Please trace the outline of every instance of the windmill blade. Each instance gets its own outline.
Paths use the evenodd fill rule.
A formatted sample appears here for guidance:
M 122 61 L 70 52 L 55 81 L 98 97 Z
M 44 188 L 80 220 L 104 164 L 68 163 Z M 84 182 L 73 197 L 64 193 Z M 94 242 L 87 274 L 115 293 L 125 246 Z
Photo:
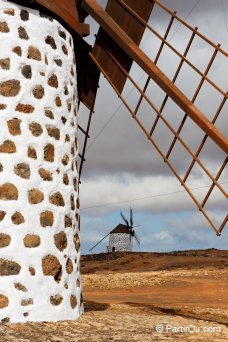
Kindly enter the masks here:
M 128 227 L 129 225 L 129 223 L 122 211 L 120 209 L 120 214 L 122 218 L 126 224 Z
M 132 228 L 133 226 L 133 212 L 131 206 L 130 208 L 130 224 Z
M 136 232 L 134 232 L 134 237 L 139 248 L 140 244 L 140 239 L 138 235 L 137 236 Z
M 97 243 L 91 248 L 88 250 L 91 251 L 105 239 L 111 232 L 110 232 L 106 235 Z
M 228 218 L 226 208 L 227 192 L 224 185 L 225 173 L 228 160 L 228 140 L 224 134 L 227 93 L 222 84 L 215 84 L 215 77 L 211 78 L 211 69 L 216 70 L 216 62 L 226 71 L 227 52 L 223 50 L 219 44 L 215 44 L 199 32 L 197 28 L 191 26 L 164 5 L 158 0 L 149 1 L 153 4 L 152 11 L 158 9 L 170 18 L 164 34 L 160 32 L 156 25 L 150 24 L 141 16 L 133 6 L 133 2 L 145 5 L 147 1 L 143 0 L 139 2 L 127 0 L 114 0 L 119 4 L 136 20 L 147 29 L 147 34 L 161 42 L 154 60 L 140 47 L 128 31 L 123 27 L 124 21 L 121 16 L 123 10 L 117 9 L 107 12 L 94 0 L 82 0 L 82 6 L 95 20 L 101 27 L 94 47 L 89 56 L 109 83 L 132 117 L 170 170 L 175 176 L 218 236 L 227 224 Z M 126 77 L 139 97 L 136 106 L 129 100 L 122 95 L 122 87 L 117 84 L 115 76 L 120 72 Z M 190 57 L 194 48 L 196 38 L 212 52 L 208 62 L 199 66 Z M 186 32 L 186 43 L 183 50 L 184 52 L 171 43 L 170 34 L 177 20 Z M 168 71 L 158 67 L 158 61 L 163 52 L 164 47 L 180 61 L 173 65 L 173 77 L 168 76 Z M 119 56 L 127 55 L 148 78 L 143 88 L 140 85 L 134 74 L 130 75 L 128 69 Z M 148 88 L 149 85 L 162 94 L 163 99 L 155 104 Z M 209 185 L 208 190 L 195 193 L 193 184 L 199 188 L 199 184 L 195 180 L 195 174 L 200 175 L 202 187 Z M 177 83 L 177 79 L 186 66 L 190 71 L 182 81 Z M 214 203 L 219 203 L 221 210 L 218 215 L 209 209 L 214 208 Z M 216 157 L 216 165 L 209 159 L 212 152 Z M 191 87 L 192 98 L 186 92 L 186 85 Z M 197 76 L 198 80 L 196 84 L 191 83 L 192 75 Z M 202 96 L 207 96 L 204 102 L 198 100 Z M 114 75 L 110 63 L 116 67 Z M 105 60 L 100 53 L 100 48 L 105 54 Z M 213 106 L 209 103 L 213 94 Z M 207 109 L 209 104 L 212 113 Z M 116 44 L 121 50 L 116 50 Z M 113 3 L 113 0 L 109 0 L 109 4 Z M 131 29 L 135 26 L 131 24 Z M 192 133 L 191 138 L 188 133 Z

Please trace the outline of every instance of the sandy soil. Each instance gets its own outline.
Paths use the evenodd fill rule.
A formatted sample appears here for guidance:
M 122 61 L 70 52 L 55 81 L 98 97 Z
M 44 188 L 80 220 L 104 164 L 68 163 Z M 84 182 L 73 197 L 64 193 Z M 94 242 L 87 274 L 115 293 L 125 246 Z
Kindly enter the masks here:
M 85 314 L 78 320 L 73 322 L 67 321 L 55 323 L 5 324 L 0 325 L 0 341 L 51 341 L 144 341 L 217 341 L 228 341 L 228 251 L 206 250 L 208 251 L 192 251 L 168 254 L 148 253 L 139 253 L 109 254 L 86 256 L 82 258 L 82 264 L 84 291 Z M 163 332 L 155 331 L 163 328 Z

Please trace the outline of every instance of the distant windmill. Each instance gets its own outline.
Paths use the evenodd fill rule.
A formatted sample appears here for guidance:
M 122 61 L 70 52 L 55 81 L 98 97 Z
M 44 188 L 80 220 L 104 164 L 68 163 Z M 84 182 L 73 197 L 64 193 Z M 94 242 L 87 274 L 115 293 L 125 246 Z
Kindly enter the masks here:
M 140 240 L 134 229 L 137 226 L 134 226 L 133 221 L 133 212 L 131 207 L 130 210 L 130 220 L 128 220 L 125 216 L 121 210 L 120 214 L 125 224 L 120 224 L 118 225 L 111 231 L 106 235 L 88 251 L 91 251 L 99 244 L 108 236 L 109 236 L 109 244 L 107 247 L 107 252 L 109 252 L 132 251 L 133 243 L 133 238 L 134 238 L 138 246 L 140 246 Z

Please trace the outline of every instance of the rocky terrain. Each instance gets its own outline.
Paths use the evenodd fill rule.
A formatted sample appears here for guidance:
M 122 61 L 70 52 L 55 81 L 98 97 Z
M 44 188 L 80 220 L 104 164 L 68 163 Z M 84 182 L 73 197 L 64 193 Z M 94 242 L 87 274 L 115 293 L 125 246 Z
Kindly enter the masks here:
M 121 253 L 99 254 L 82 256 L 81 265 L 83 276 L 85 314 L 77 321 L 65 321 L 56 323 L 0 324 L 0 341 L 51 341 L 124 341 L 210 341 L 220 342 L 228 340 L 228 251 L 212 250 L 176 252 L 168 253 Z

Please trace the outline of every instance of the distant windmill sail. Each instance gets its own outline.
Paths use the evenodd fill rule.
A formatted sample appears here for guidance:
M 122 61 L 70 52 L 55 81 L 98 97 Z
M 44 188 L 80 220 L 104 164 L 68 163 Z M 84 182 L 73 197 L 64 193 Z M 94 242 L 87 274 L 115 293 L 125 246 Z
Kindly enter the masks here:
M 145 10 L 148 15 L 157 8 L 171 18 L 163 36 L 151 25 L 147 23 L 150 17 L 140 12 L 137 6 L 139 2 L 127 0 L 109 0 L 105 11 L 95 0 L 83 0 L 81 4 L 84 10 L 93 17 L 100 27 L 94 47 L 89 55 L 94 64 L 105 77 L 133 118 L 166 164 L 177 178 L 199 210 L 204 216 L 217 235 L 220 235 L 228 220 L 227 212 L 221 212 L 220 218 L 211 211 L 214 198 L 218 199 L 222 209 L 226 206 L 226 201 L 228 196 L 223 183 L 220 179 L 224 179 L 227 165 L 228 140 L 217 125 L 218 121 L 225 122 L 225 105 L 227 98 L 227 90 L 223 90 L 209 75 L 217 57 L 227 59 L 228 54 L 221 48 L 220 44 L 216 45 L 200 33 L 197 28 L 192 27 L 165 6 L 159 0 L 149 1 L 144 0 L 140 1 L 140 8 Z M 196 101 L 206 86 L 210 86 L 220 99 L 213 116 L 209 118 L 196 106 Z M 204 43 L 212 52 L 210 59 L 204 71 L 202 71 L 188 58 L 194 41 L 196 37 Z M 192 72 L 201 78 L 191 98 L 187 97 L 180 88 L 176 85 L 176 81 L 184 65 L 188 66 Z M 156 65 L 163 51 L 164 47 L 176 55 L 180 60 L 172 80 Z M 179 52 L 170 42 L 168 38 L 176 20 L 190 35 L 184 52 Z M 145 29 L 161 42 L 153 62 L 138 45 Z M 200 173 L 206 184 L 210 184 L 208 191 L 203 194 L 203 199 L 191 189 L 190 181 L 195 172 Z M 139 87 L 138 83 L 129 73 L 129 67 L 128 60 L 135 62 L 148 77 L 143 90 Z M 122 96 L 123 83 L 127 79 L 139 95 L 139 100 L 135 107 Z M 147 92 L 148 86 L 152 82 L 164 92 L 164 98 L 160 106 L 155 105 Z M 196 149 L 187 138 L 186 128 L 190 121 L 195 131 L 200 133 L 199 141 L 194 139 L 194 144 L 198 144 Z M 203 155 L 207 153 L 208 145 L 220 157 L 216 166 L 209 162 L 205 162 Z M 161 135 L 161 126 L 167 129 L 172 138 L 168 146 L 164 147 L 165 135 L 162 142 L 155 138 Z M 164 114 L 167 105 L 171 100 L 177 106 L 178 110 L 168 117 Z M 175 162 L 174 157 L 180 150 L 183 155 L 183 165 L 187 169 L 179 169 Z M 151 114 L 151 125 L 143 116 L 146 110 L 141 109 L 145 103 Z M 136 22 L 142 26 L 139 36 L 135 37 L 134 28 Z M 180 124 L 176 127 L 172 122 L 173 116 Z M 149 2 L 152 7 L 147 7 Z

